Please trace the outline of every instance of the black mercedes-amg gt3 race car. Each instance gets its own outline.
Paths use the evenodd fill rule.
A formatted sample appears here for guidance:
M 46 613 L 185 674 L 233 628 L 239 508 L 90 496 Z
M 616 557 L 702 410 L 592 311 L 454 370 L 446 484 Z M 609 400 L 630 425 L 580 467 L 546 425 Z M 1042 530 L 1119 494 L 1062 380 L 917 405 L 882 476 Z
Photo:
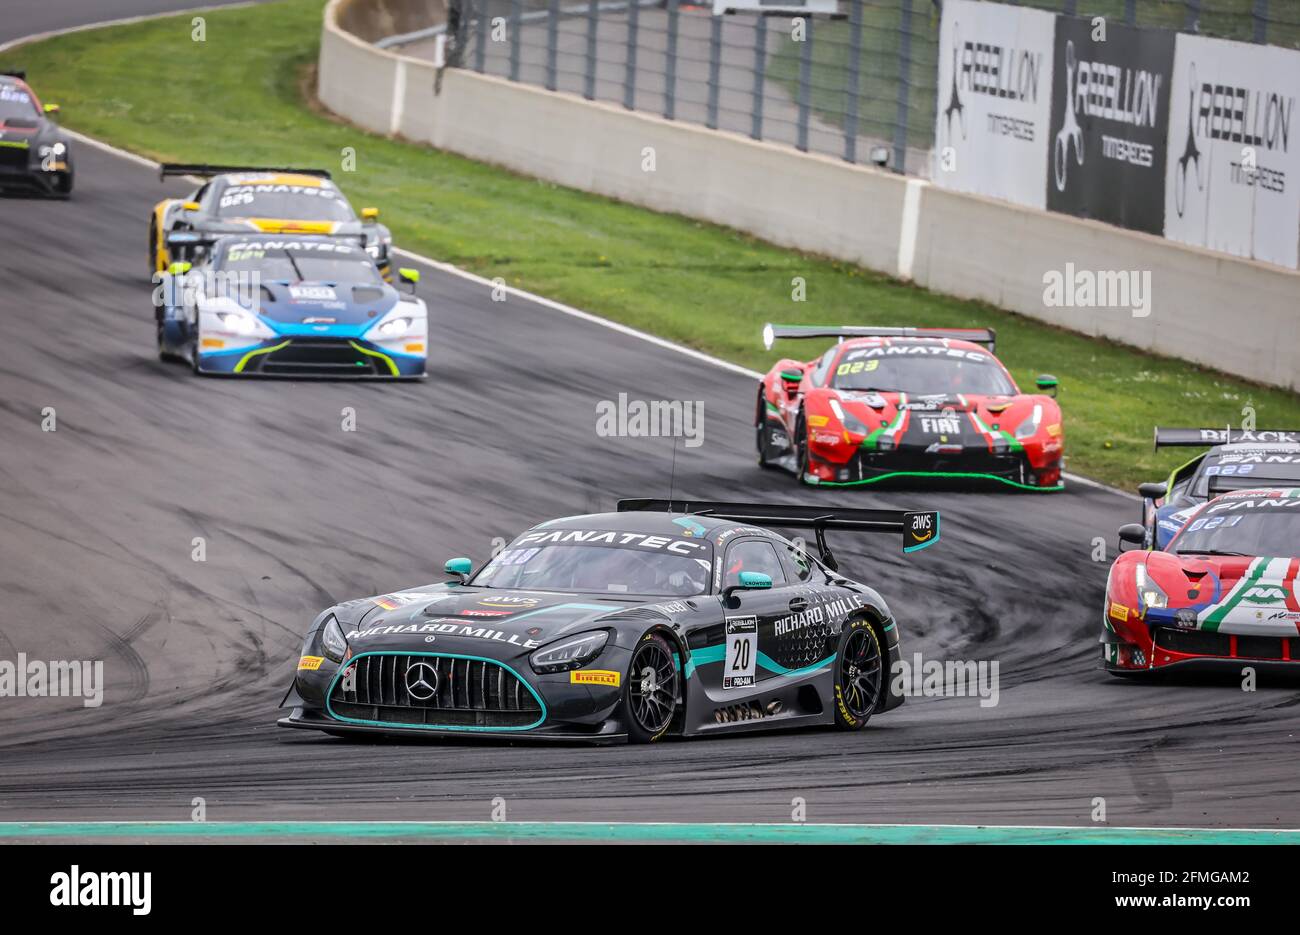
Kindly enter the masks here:
M 888 676 L 900 653 L 898 625 L 883 598 L 872 587 L 842 577 L 824 536 L 828 530 L 894 533 L 909 553 L 939 540 L 939 513 L 658 500 L 622 500 L 616 513 L 574 516 L 545 522 L 524 532 L 475 573 L 465 557 L 446 562 L 447 582 L 340 604 L 320 613 L 307 635 L 292 686 L 281 705 L 293 710 L 279 725 L 331 733 L 466 734 L 574 740 L 652 742 L 669 735 L 690 736 L 812 725 L 858 730 L 874 715 L 904 702 Z M 818 558 L 768 527 L 814 530 Z

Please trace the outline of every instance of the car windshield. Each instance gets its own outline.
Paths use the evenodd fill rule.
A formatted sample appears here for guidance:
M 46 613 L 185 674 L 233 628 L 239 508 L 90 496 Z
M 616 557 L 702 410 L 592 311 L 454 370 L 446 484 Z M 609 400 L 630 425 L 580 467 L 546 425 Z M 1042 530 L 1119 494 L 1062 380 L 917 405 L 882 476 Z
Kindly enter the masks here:
M 497 555 L 473 580 L 473 585 L 497 588 L 574 592 L 596 592 L 671 597 L 686 597 L 707 593 L 709 585 L 709 546 L 692 542 L 694 554 L 678 554 L 660 549 L 581 544 L 554 543 L 510 548 Z
M 1300 554 L 1300 498 L 1258 499 L 1245 498 L 1212 503 L 1189 522 L 1171 544 L 1171 551 L 1180 554 L 1222 554 L 1247 556 L 1288 557 Z
M 364 251 L 346 244 L 304 243 L 291 248 L 282 245 L 242 244 L 230 246 L 220 264 L 221 271 L 231 273 L 257 273 L 263 281 L 354 283 L 382 285 L 383 279 L 373 261 Z
M 0 122 L 5 122 L 11 119 L 33 120 L 40 117 L 35 102 L 27 91 L 15 85 L 0 85 Z
M 1300 452 L 1293 453 L 1262 450 L 1258 452 L 1222 453 L 1212 451 L 1207 455 L 1191 489 L 1191 497 L 1202 500 L 1209 499 L 1210 478 L 1217 478 L 1215 485 L 1217 490 L 1246 489 L 1275 486 L 1285 488 L 1300 486 Z
M 968 351 L 952 352 L 940 346 L 919 345 L 906 350 L 925 350 L 925 354 L 888 355 L 889 348 L 856 349 L 847 352 L 833 371 L 831 384 L 834 389 L 856 391 L 904 392 L 915 395 L 962 394 L 1000 396 L 1015 395 L 1015 388 L 1001 368 L 989 354 Z
M 222 191 L 216 207 L 217 216 L 223 218 L 243 218 L 248 217 L 284 220 L 343 222 L 355 220 L 355 216 L 349 204 L 337 190 L 330 188 L 269 183 L 265 184 L 232 185 Z

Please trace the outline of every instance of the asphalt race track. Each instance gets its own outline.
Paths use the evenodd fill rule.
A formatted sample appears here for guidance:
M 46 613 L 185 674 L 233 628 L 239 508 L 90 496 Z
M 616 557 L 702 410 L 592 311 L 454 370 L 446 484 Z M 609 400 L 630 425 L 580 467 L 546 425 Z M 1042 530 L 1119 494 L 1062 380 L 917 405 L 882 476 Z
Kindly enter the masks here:
M 1092 561 L 1093 540 L 1138 517 L 1134 500 L 1076 483 L 1063 494 L 811 491 L 753 464 L 752 378 L 516 297 L 494 303 L 486 286 L 426 266 L 420 290 L 431 306 L 431 378 L 417 385 L 202 380 L 156 359 L 146 263 L 147 211 L 160 196 L 185 190 L 135 162 L 81 145 L 72 202 L 0 199 L 0 659 L 104 659 L 108 686 L 101 708 L 82 708 L 79 699 L 5 699 L 0 708 L 0 820 L 187 819 L 197 796 L 216 819 L 488 819 L 493 797 L 505 797 L 511 820 L 789 821 L 794 796 L 806 799 L 808 821 L 1090 825 L 1094 797 L 1104 797 L 1110 825 L 1285 828 L 1300 809 L 1295 770 L 1300 695 L 1293 684 L 1242 692 L 1237 683 L 1138 685 L 1117 681 L 1098 670 L 1097 628 L 1108 561 Z M 674 449 L 667 440 L 596 437 L 595 403 L 619 395 L 704 401 L 704 445 L 675 452 L 678 495 L 942 509 L 940 546 L 905 558 L 893 538 L 839 536 L 833 543 L 847 573 L 878 585 L 900 618 L 907 651 L 1000 663 L 1000 703 L 981 708 L 978 698 L 916 698 L 855 734 L 820 731 L 602 748 L 476 742 L 357 744 L 274 726 L 306 625 L 325 604 L 436 580 L 443 558 L 467 553 L 481 562 L 500 538 L 548 517 L 611 507 L 618 496 L 667 496 Z M 61 25 L 73 5 L 90 21 L 139 12 L 150 3 L 20 4 L 26 19 L 5 16 L 0 40 Z M 342 431 L 344 408 L 356 410 L 356 432 Z M 192 560 L 195 537 L 205 540 L 206 562 Z M 46 408 L 55 410 L 56 431 L 41 430 Z

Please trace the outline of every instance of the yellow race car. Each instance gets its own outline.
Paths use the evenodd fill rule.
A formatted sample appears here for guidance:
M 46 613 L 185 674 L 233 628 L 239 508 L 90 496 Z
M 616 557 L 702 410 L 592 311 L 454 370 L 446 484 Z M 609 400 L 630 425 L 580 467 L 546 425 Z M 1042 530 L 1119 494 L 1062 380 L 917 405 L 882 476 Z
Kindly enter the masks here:
M 390 254 L 391 232 L 378 222 L 378 209 L 365 207 L 359 216 L 325 170 L 174 164 L 161 165 L 160 180 L 175 176 L 197 176 L 207 180 L 187 198 L 162 200 L 153 208 L 149 237 L 149 266 L 151 276 L 166 271 L 173 262 L 193 262 L 215 235 L 255 232 L 336 236 L 364 247 L 388 282 L 392 280 Z M 193 232 L 194 246 L 186 246 L 185 232 Z

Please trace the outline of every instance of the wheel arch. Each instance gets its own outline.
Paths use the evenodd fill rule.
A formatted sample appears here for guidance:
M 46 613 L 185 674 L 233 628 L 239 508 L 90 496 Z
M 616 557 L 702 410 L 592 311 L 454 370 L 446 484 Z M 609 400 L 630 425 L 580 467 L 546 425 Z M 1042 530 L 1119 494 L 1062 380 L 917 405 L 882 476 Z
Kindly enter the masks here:
M 666 734 L 671 735 L 680 735 L 685 732 L 687 707 L 689 698 L 686 682 L 686 668 L 687 648 L 684 640 L 679 633 L 666 623 L 655 623 L 646 629 L 637 640 L 638 644 L 648 636 L 655 635 L 663 637 L 669 644 L 675 656 L 675 667 L 678 673 L 679 693 L 680 697 L 678 705 Z

